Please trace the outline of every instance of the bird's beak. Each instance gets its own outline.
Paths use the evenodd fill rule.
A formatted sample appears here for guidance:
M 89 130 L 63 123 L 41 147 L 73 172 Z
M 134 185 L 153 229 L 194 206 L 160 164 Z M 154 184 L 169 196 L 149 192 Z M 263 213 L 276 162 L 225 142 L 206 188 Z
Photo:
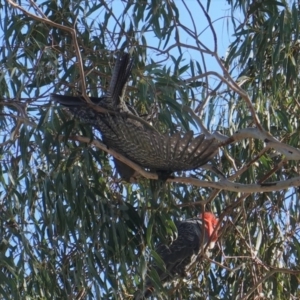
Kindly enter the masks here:
M 215 246 L 215 241 L 211 241 L 208 246 L 209 249 L 213 249 Z

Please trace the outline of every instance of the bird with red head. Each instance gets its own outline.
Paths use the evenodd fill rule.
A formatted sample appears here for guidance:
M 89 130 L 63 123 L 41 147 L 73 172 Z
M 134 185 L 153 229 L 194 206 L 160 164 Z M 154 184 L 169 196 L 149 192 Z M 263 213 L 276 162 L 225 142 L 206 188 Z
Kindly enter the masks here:
M 176 224 L 178 235 L 177 239 L 168 245 L 163 244 L 159 244 L 155 251 L 159 254 L 165 265 L 165 271 L 158 267 L 154 267 L 162 283 L 171 282 L 175 276 L 185 277 L 187 272 L 200 256 L 202 249 L 208 248 L 212 250 L 218 238 L 218 231 L 219 227 L 218 220 L 213 213 L 208 212 L 204 212 L 196 218 L 187 219 Z M 151 279 L 149 279 L 146 284 L 145 292 L 134 298 L 136 300 L 150 297 L 154 291 L 154 285 Z

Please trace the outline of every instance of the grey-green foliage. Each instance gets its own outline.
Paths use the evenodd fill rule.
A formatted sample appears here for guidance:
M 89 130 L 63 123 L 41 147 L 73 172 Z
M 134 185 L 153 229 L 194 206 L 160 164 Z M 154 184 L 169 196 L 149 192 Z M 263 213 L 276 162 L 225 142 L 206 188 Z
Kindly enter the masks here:
M 209 198 L 215 191 L 182 184 L 167 184 L 159 199 L 153 200 L 148 180 L 143 180 L 137 185 L 122 184 L 118 179 L 109 156 L 101 150 L 79 141 L 78 137 L 101 137 L 88 127 L 71 118 L 64 110 L 49 103 L 49 93 L 76 94 L 82 87 L 73 39 L 68 32 L 35 19 L 3 1 L 0 8 L 2 34 L 0 56 L 1 126 L 0 203 L 0 294 L 2 299 L 129 299 L 138 288 L 142 288 L 151 254 L 156 263 L 161 263 L 153 250 L 159 239 L 165 241 L 176 235 L 174 222 L 181 217 L 186 218 L 195 216 L 204 208 L 197 201 Z M 39 9 L 50 21 L 76 29 L 87 88 L 90 96 L 101 96 L 108 84 L 114 61 L 112 52 L 119 49 L 132 50 L 136 61 L 127 94 L 127 101 L 134 106 L 140 114 L 153 113 L 151 121 L 162 132 L 192 129 L 198 131 L 194 122 L 182 107 L 187 104 L 194 109 L 203 98 L 210 97 L 201 119 L 210 131 L 218 130 L 229 136 L 238 129 L 255 126 L 244 100 L 224 84 L 216 85 L 209 76 L 188 80 L 213 69 L 210 65 L 211 53 L 205 54 L 206 46 L 212 51 L 213 34 L 209 43 L 199 34 L 209 23 L 205 16 L 201 16 L 202 28 L 196 29 L 200 20 L 194 18 L 195 28 L 181 15 L 201 11 L 200 1 L 185 2 L 181 5 L 176 1 L 132 1 L 115 3 L 106 1 L 46 1 L 38 8 L 19 2 L 32 13 L 41 16 Z M 249 299 L 296 299 L 300 298 L 298 269 L 300 252 L 299 235 L 299 192 L 297 187 L 282 191 L 267 193 L 253 193 L 234 207 L 230 205 L 245 195 L 221 190 L 207 208 L 219 214 L 225 211 L 221 238 L 211 257 L 219 264 L 211 264 L 206 258 L 201 261 L 185 280 L 178 280 L 163 289 L 153 270 L 149 273 L 160 288 L 160 296 L 169 299 L 243 299 L 249 293 Z M 235 30 L 224 63 L 229 72 L 249 94 L 263 127 L 279 140 L 299 148 L 299 65 L 298 61 L 299 9 L 296 1 L 288 6 L 285 2 L 270 1 L 229 1 L 228 8 L 232 18 L 225 18 Z M 235 180 L 246 184 L 255 183 L 266 178 L 270 181 L 283 181 L 299 174 L 297 161 L 288 161 L 276 169 L 282 158 L 268 149 Z M 265 147 L 261 141 L 249 139 L 231 145 L 222 150 L 213 163 L 228 177 L 249 163 Z M 208 181 L 219 180 L 212 171 L 197 170 L 192 174 Z M 209 16 L 213 2 L 205 4 Z

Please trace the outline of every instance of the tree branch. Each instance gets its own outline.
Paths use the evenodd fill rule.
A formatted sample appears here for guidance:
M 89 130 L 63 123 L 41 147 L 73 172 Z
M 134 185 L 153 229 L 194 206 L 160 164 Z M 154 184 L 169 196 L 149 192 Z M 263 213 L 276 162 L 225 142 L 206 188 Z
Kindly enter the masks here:
M 39 17 L 39 16 L 33 14 L 26 10 L 21 6 L 11 0 L 5 0 L 13 7 L 21 11 L 26 15 L 37 21 L 41 22 L 68 32 L 71 34 L 74 45 L 75 50 L 78 64 L 79 66 L 79 71 L 81 79 L 82 89 L 82 95 L 87 102 L 91 103 L 86 93 L 85 75 L 84 72 L 82 59 L 76 35 L 77 34 L 75 29 L 59 24 L 56 23 L 50 20 L 43 14 L 42 13 L 43 17 Z
M 242 184 L 233 182 L 226 179 L 223 179 L 218 182 L 211 182 L 205 181 L 190 177 L 176 177 L 167 179 L 167 182 L 190 184 L 200 187 L 205 187 L 221 189 L 229 191 L 240 192 L 254 193 L 261 192 L 269 192 L 276 191 L 289 188 L 295 186 L 300 186 L 300 177 L 297 177 L 283 181 L 274 182 L 258 184 Z M 69 139 L 71 140 L 78 141 L 93 145 L 102 150 L 110 154 L 116 158 L 129 166 L 139 173 L 144 177 L 148 179 L 152 179 L 157 180 L 159 175 L 146 171 L 141 167 L 128 159 L 114 150 L 110 149 L 104 144 L 100 142 L 95 140 L 91 141 L 88 137 L 74 136 L 70 136 Z M 62 141 L 65 137 L 60 135 L 59 137 Z

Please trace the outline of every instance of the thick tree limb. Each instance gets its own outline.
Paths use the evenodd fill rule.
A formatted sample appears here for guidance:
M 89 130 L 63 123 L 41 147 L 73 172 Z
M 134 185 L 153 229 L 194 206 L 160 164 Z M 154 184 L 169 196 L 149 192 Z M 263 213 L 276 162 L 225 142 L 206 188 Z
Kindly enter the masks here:
M 236 142 L 240 140 L 252 138 L 260 140 L 266 143 L 268 148 L 272 148 L 286 156 L 287 160 L 300 160 L 300 151 L 296 148 L 286 144 L 282 143 L 276 139 L 270 134 L 264 130 L 256 128 L 247 128 L 241 129 L 235 132 L 232 136 L 228 137 L 218 132 L 214 132 L 213 134 L 209 134 L 208 130 L 206 129 L 201 120 L 193 111 L 190 107 L 184 107 L 184 110 L 188 111 L 192 118 L 196 121 L 202 132 L 204 132 L 207 137 L 211 136 L 221 142 L 221 146 L 230 144 Z

